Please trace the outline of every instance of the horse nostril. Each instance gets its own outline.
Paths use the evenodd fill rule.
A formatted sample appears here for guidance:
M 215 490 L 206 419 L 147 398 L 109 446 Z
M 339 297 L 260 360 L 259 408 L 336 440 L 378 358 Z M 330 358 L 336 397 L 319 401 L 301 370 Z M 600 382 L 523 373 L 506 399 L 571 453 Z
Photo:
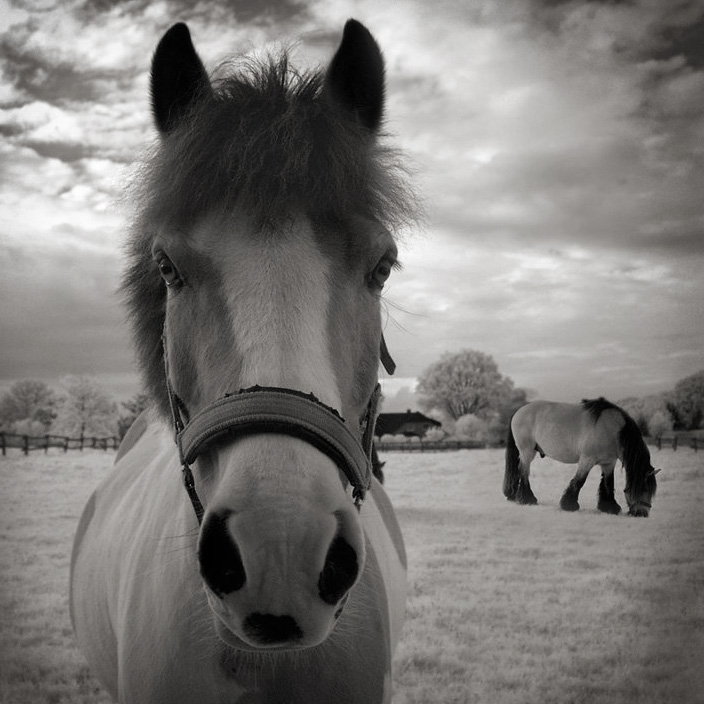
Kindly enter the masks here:
M 357 554 L 353 547 L 342 536 L 337 536 L 333 541 L 328 551 L 323 569 L 320 575 L 318 584 L 319 594 L 324 602 L 332 605 L 336 604 L 353 585 L 357 577 L 359 568 Z
M 246 580 L 246 575 L 238 547 L 228 530 L 226 521 L 227 515 L 211 514 L 204 523 L 201 533 L 198 553 L 201 574 L 206 583 L 214 593 L 220 596 L 239 590 L 244 584 Z
M 304 636 L 295 619 L 287 615 L 264 614 L 256 612 L 249 615 L 245 620 L 243 626 L 246 635 L 261 644 L 275 644 L 300 640 Z

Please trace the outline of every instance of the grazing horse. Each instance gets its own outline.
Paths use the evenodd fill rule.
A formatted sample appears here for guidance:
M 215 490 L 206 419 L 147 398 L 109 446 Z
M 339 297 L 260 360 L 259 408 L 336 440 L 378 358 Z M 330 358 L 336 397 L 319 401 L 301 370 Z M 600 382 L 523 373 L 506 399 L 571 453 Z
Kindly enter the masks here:
M 286 56 L 251 62 L 239 73 L 211 80 L 194 48 L 186 25 L 176 24 L 164 35 L 154 54 L 151 73 L 152 109 L 160 136 L 137 176 L 132 196 L 136 205 L 122 290 L 130 311 L 138 358 L 154 407 L 129 431 L 114 467 L 87 502 L 78 528 L 72 556 L 70 606 L 77 642 L 106 690 L 121 704 L 380 703 L 391 699 L 391 660 L 404 618 L 406 581 L 404 543 L 389 499 L 371 473 L 371 449 L 378 397 L 378 364 L 394 370 L 382 339 L 381 292 L 398 259 L 392 232 L 414 220 L 414 200 L 400 156 L 380 139 L 384 97 L 384 63 L 377 43 L 364 26 L 351 19 L 328 69 L 303 74 L 289 68 Z
M 531 489 L 529 479 L 531 463 L 537 452 L 542 457 L 548 456 L 562 463 L 578 463 L 578 470 L 561 497 L 560 506 L 567 511 L 579 510 L 578 495 L 593 466 L 600 465 L 602 472 L 598 493 L 598 510 L 616 515 L 622 511 L 614 496 L 614 469 L 617 458 L 621 460 L 626 473 L 625 494 L 631 516 L 648 516 L 656 489 L 655 471 L 650 462 L 650 453 L 634 420 L 622 409 L 602 398 L 574 404 L 537 401 L 522 406 L 512 417 L 507 442 L 503 491 L 508 500 L 524 504 L 536 504 L 537 500 Z

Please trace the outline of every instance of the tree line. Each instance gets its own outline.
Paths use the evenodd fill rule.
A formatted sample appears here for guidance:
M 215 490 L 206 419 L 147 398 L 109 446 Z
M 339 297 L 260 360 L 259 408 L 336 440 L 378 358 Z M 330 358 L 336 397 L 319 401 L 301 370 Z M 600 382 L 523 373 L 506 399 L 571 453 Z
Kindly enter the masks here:
M 511 418 L 518 408 L 528 402 L 529 391 L 515 387 L 513 380 L 501 374 L 492 356 L 476 350 L 465 349 L 455 353 L 446 353 L 419 376 L 416 392 L 421 408 L 431 416 L 443 423 L 443 432 L 457 438 L 497 443 L 505 439 Z M 672 391 L 641 398 L 611 399 L 629 413 L 638 424 L 644 435 L 659 436 L 668 431 L 698 429 L 704 425 L 704 370 L 678 381 Z
M 644 434 L 656 437 L 670 431 L 685 431 L 696 430 L 704 427 L 704 369 L 680 380 L 672 390 L 639 398 L 629 397 L 618 402 L 634 419 Z
M 0 430 L 31 436 L 42 436 L 48 433 L 70 437 L 122 437 L 137 416 L 147 406 L 147 396 L 139 394 L 128 401 L 118 405 L 95 379 L 85 376 L 69 376 L 64 378 L 61 391 L 56 391 L 44 382 L 35 380 L 22 380 L 14 383 L 0 400 Z
M 430 431 L 430 435 L 444 436 L 449 435 L 461 439 L 498 443 L 505 439 L 511 417 L 517 409 L 529 401 L 529 391 L 516 387 L 511 378 L 501 374 L 492 356 L 476 350 L 465 349 L 455 353 L 445 353 L 419 376 L 416 392 L 421 409 L 444 425 L 442 431 Z M 71 376 L 64 379 L 62 391 L 56 391 L 42 381 L 24 380 L 16 382 L 0 400 L 0 430 L 31 436 L 41 436 L 49 433 L 73 437 L 85 436 L 122 438 L 134 420 L 148 405 L 147 395 L 139 394 L 118 405 L 94 379 L 84 376 Z M 668 431 L 699 429 L 704 425 L 704 370 L 679 381 L 671 391 L 639 398 L 633 397 L 615 401 L 635 419 L 643 434 L 657 437 Z

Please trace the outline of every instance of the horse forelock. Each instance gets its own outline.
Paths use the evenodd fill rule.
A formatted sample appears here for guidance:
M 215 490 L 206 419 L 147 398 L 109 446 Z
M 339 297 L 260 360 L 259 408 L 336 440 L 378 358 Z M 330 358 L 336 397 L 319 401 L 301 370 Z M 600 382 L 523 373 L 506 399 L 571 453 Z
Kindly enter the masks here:
M 249 60 L 242 70 L 215 80 L 213 93 L 198 101 L 184 123 L 153 147 L 138 172 L 132 189 L 139 211 L 150 221 L 186 224 L 203 215 L 218 210 L 229 211 L 236 205 L 244 209 L 254 220 L 264 224 L 275 223 L 293 210 L 342 216 L 361 212 L 382 222 L 393 230 L 416 219 L 417 202 L 406 180 L 406 170 L 398 152 L 382 144 L 366 129 L 323 95 L 323 71 L 300 73 L 289 67 L 287 54 L 261 61 Z

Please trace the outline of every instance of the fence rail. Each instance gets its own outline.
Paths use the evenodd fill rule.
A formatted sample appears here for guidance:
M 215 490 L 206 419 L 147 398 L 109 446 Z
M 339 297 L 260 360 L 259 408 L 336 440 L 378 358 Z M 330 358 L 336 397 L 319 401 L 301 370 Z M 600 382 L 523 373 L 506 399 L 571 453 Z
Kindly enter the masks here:
M 73 438 L 51 434 L 34 436 L 0 431 L 0 451 L 4 457 L 8 448 L 21 449 L 26 456 L 33 450 L 43 450 L 47 452 L 50 447 L 61 448 L 65 453 L 69 450 L 98 449 L 118 449 L 121 440 L 117 436 L 101 437 L 89 437 L 81 436 Z M 376 442 L 378 452 L 431 452 L 454 451 L 462 449 L 477 449 L 497 446 L 478 441 L 465 441 L 451 440 L 429 441 L 416 441 Z M 655 437 L 650 441 L 659 449 L 669 446 L 676 451 L 680 443 L 677 435 Z M 696 453 L 700 448 L 704 449 L 704 439 L 695 437 L 682 438 Z
M 478 449 L 493 446 L 480 441 L 460 440 L 448 440 L 432 441 L 416 440 L 418 441 L 377 442 L 376 447 L 378 452 L 392 451 L 401 452 L 427 452 L 454 451 L 462 449 Z
M 689 440 L 689 447 L 693 449 L 696 453 L 700 447 L 704 450 L 704 439 L 694 436 L 690 437 L 675 435 L 670 436 L 660 436 L 653 438 L 654 443 L 658 450 L 660 450 L 664 447 L 670 446 L 674 452 L 676 451 L 680 443 L 687 443 Z
M 82 435 L 77 438 L 48 434 L 41 436 L 30 436 L 22 434 L 4 432 L 0 432 L 0 451 L 4 457 L 8 448 L 17 448 L 22 450 L 25 455 L 34 450 L 44 450 L 47 454 L 50 447 L 62 448 L 66 453 L 69 449 L 77 449 L 81 451 L 85 448 L 106 450 L 119 448 L 120 439 L 116 436 L 102 437 L 86 437 Z

